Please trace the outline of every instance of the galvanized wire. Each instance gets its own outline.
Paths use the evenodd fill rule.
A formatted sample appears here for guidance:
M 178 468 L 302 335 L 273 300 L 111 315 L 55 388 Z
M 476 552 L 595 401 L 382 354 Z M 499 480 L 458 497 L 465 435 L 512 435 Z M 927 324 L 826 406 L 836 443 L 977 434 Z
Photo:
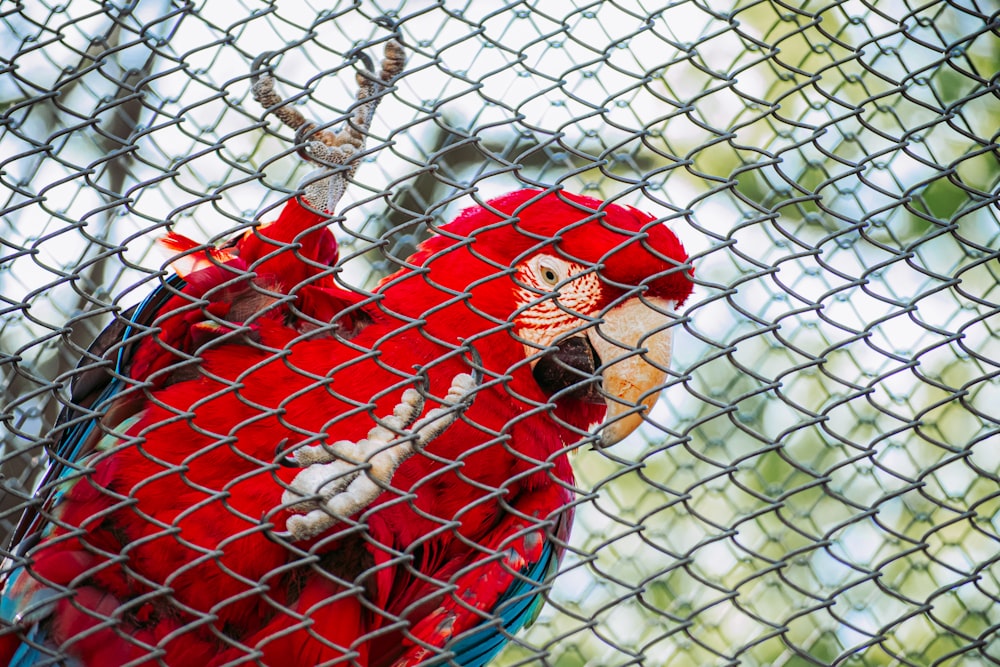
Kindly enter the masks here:
M 169 229 L 211 243 L 272 217 L 305 175 L 291 132 L 267 118 L 249 94 L 251 61 L 272 50 L 278 84 L 306 116 L 333 121 L 344 116 L 353 94 L 352 48 L 378 46 L 386 35 L 371 19 L 392 16 L 411 58 L 371 128 L 373 150 L 345 196 L 338 232 L 345 282 L 365 288 L 396 267 L 432 229 L 471 203 L 527 185 L 552 186 L 633 205 L 666 221 L 690 251 L 697 289 L 680 314 L 674 362 L 665 390 L 638 434 L 610 450 L 580 452 L 574 460 L 580 497 L 572 539 L 539 621 L 513 639 L 497 664 L 596 665 L 975 665 L 1000 663 L 1000 468 L 997 399 L 1000 394 L 1000 251 L 1000 16 L 992 2 L 878 0 L 650 4 L 620 0 L 492 3 L 242 2 L 0 3 L 0 344 L 3 393 L 3 495 L 0 535 L 8 536 L 31 497 L 79 358 L 116 312 L 137 302 L 164 276 L 170 258 L 153 251 L 153 240 Z

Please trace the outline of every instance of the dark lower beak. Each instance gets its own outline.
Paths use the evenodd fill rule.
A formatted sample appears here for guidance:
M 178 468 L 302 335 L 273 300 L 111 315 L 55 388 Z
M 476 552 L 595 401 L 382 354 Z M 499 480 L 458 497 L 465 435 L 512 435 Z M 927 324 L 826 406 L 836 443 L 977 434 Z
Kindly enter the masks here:
M 602 403 L 606 401 L 600 391 L 600 375 L 596 374 L 596 369 L 600 366 L 601 361 L 589 339 L 584 335 L 577 335 L 558 342 L 558 348 L 547 353 L 536 363 L 533 369 L 534 378 L 544 392 L 551 397 L 557 394 L 559 399 L 568 398 L 595 403 Z

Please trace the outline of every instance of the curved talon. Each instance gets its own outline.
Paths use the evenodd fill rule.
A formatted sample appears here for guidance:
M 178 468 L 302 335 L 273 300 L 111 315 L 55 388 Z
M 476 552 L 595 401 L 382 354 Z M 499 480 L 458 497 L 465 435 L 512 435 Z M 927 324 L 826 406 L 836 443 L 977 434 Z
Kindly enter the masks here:
M 265 51 L 260 54 L 252 61 L 251 68 L 251 73 L 250 80 L 252 85 L 256 86 L 260 79 L 261 73 L 264 73 L 270 76 L 274 68 L 269 63 L 271 59 L 275 56 L 275 52 L 271 51 Z
M 294 139 L 295 143 L 298 147 L 297 152 L 300 158 L 307 162 L 315 162 L 313 151 L 311 150 L 312 138 L 316 132 L 316 124 L 308 121 L 296 130 Z
M 289 439 L 284 437 L 275 447 L 275 460 L 278 465 L 282 467 L 297 468 L 301 466 L 295 458 L 294 452 L 283 453 L 283 451 L 286 447 Z
M 366 70 L 374 75 L 375 69 L 374 62 L 370 56 L 359 48 L 348 53 L 349 56 L 356 57 L 361 60 Z
M 371 20 L 374 24 L 391 31 L 396 32 L 398 27 L 398 22 L 394 20 L 388 15 L 381 15 Z
M 295 138 L 296 144 L 307 144 L 317 127 L 315 123 L 308 121 L 296 129 Z
M 470 344 L 465 344 L 465 339 L 460 339 L 465 346 L 471 358 L 471 363 L 466 362 L 472 372 L 473 385 L 478 386 L 483 384 L 483 371 L 482 358 L 474 346 Z

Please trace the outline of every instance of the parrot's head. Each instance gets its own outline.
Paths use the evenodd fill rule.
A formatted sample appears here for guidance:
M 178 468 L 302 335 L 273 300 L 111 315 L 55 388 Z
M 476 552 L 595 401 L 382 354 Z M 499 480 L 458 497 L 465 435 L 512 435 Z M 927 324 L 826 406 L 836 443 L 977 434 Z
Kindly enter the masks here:
M 556 404 L 555 416 L 572 429 L 589 430 L 601 422 L 600 443 L 603 447 L 618 442 L 636 428 L 663 388 L 670 359 L 675 311 L 693 291 L 692 270 L 680 241 L 661 221 L 635 209 L 567 193 L 520 190 L 466 210 L 418 249 L 408 262 L 423 269 L 422 281 L 450 295 L 465 294 L 468 308 L 485 319 L 493 331 L 503 328 L 518 356 L 507 372 L 512 379 L 510 393 Z

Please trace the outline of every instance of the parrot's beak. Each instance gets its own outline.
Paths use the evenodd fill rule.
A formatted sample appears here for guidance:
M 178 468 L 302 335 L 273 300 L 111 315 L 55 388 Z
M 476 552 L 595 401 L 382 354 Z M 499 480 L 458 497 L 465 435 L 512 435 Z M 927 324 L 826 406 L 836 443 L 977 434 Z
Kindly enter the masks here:
M 642 421 L 644 415 L 654 404 L 666 379 L 672 348 L 672 328 L 668 327 L 674 303 L 665 299 L 635 297 L 608 311 L 600 325 L 588 331 L 587 336 L 603 366 L 602 389 L 607 407 L 606 417 L 600 429 L 599 447 L 614 445 L 635 430 Z

